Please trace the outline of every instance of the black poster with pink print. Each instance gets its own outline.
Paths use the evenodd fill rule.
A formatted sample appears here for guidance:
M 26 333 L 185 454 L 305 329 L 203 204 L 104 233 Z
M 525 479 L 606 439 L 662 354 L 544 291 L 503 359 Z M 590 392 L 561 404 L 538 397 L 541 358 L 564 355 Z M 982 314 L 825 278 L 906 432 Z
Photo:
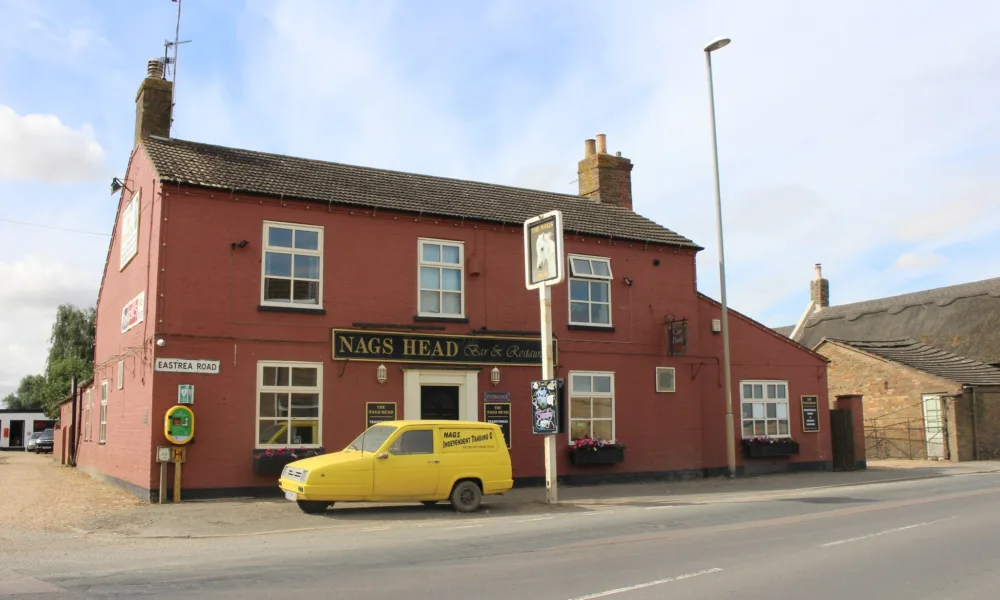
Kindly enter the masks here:
M 562 379 L 552 379 L 531 382 L 530 387 L 532 426 L 532 433 L 538 435 L 550 435 L 559 434 L 565 431 L 564 420 L 564 405 L 563 401 L 564 389 L 564 383 Z

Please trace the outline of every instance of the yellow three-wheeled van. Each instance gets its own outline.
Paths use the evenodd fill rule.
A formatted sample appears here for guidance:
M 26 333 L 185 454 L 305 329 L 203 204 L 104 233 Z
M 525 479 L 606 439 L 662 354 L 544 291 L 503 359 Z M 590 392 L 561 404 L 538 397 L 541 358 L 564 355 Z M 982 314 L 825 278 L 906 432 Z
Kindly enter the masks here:
M 320 514 L 336 502 L 421 502 L 428 505 L 447 500 L 459 512 L 472 512 L 479 509 L 483 495 L 504 493 L 512 488 L 512 471 L 509 453 L 499 425 L 474 421 L 435 421 L 414 420 L 384 422 L 371 426 L 342 451 L 307 458 L 286 464 L 279 480 L 279 486 L 289 500 L 294 500 L 305 513 Z

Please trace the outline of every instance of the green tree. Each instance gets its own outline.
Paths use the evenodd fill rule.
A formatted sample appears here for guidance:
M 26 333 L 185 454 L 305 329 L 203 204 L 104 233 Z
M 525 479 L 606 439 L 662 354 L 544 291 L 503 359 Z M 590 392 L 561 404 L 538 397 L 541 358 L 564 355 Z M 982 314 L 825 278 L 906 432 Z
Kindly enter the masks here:
M 30 375 L 22 378 L 16 392 L 4 398 L 4 403 L 8 408 L 25 411 L 34 411 L 43 410 L 46 405 L 47 383 L 45 377 L 40 375 Z
M 67 303 L 58 307 L 55 321 L 51 331 L 50 344 L 44 375 L 28 375 L 22 379 L 16 392 L 3 398 L 3 402 L 8 408 L 29 411 L 44 410 L 51 419 L 57 417 L 60 403 L 68 397 L 71 392 L 73 376 L 79 384 L 93 378 L 93 356 L 96 310 L 92 308 L 80 309 Z
M 53 324 L 45 376 L 44 409 L 51 418 L 58 414 L 58 405 L 71 393 L 72 377 L 76 376 L 78 383 L 92 378 L 93 368 L 94 326 L 96 314 L 95 308 L 81 309 L 67 303 L 58 307 L 55 323 Z
M 96 312 L 94 308 L 82 310 L 72 305 L 64 304 L 58 307 L 55 321 L 52 327 L 48 359 L 48 363 L 71 357 L 76 357 L 86 360 L 92 360 L 94 340 L 94 327 Z

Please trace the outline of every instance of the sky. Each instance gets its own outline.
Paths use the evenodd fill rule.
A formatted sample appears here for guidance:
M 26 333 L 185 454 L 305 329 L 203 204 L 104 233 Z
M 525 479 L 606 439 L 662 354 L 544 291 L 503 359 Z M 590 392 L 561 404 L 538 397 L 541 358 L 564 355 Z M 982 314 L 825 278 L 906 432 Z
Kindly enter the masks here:
M 1000 276 L 1000 35 L 1000 3 L 984 0 L 950 3 L 907 0 L 816 2 L 782 1 L 507 1 L 183 0 L 179 50 L 173 137 L 373 167 L 573 193 L 586 139 L 605 133 L 609 149 L 632 160 L 634 210 L 706 247 L 698 256 L 699 289 L 718 299 L 719 276 L 705 44 L 720 35 L 734 40 L 713 56 L 729 306 L 770 326 L 794 325 L 808 302 L 814 263 L 822 263 L 834 305 Z M 174 38 L 178 4 L 169 0 L 0 0 L 0 398 L 14 389 L 22 376 L 43 371 L 52 323 L 59 303 L 95 304 L 119 197 L 108 190 L 112 176 L 123 177 L 134 136 L 135 95 L 150 57 L 162 56 L 164 40 Z

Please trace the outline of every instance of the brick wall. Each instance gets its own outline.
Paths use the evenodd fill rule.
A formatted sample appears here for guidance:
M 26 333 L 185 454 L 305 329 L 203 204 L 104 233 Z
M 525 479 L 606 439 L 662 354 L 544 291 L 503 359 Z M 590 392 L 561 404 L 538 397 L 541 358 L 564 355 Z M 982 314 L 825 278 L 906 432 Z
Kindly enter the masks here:
M 949 403 L 949 416 L 955 420 L 949 424 L 949 448 L 952 452 L 951 460 L 955 461 L 980 460 L 993 460 L 1000 459 L 1000 386 L 977 387 L 974 396 L 971 388 Z M 975 410 L 975 419 L 972 418 Z
M 951 395 L 959 391 L 960 386 L 954 382 L 932 375 L 831 342 L 825 342 L 817 348 L 817 352 L 829 358 L 829 398 L 841 395 L 859 394 L 864 397 L 863 408 L 869 458 L 924 458 L 926 454 L 923 425 L 922 395 L 938 393 Z
M 76 465 L 82 470 L 96 474 L 128 489 L 149 487 L 154 470 L 151 448 L 153 427 L 162 430 L 162 418 L 150 413 L 152 390 L 152 361 L 153 335 L 157 328 L 158 298 L 156 292 L 159 275 L 160 231 L 165 219 L 157 176 L 140 145 L 131 157 L 119 206 L 108 259 L 97 305 L 95 358 L 90 435 L 80 438 Z M 121 247 L 123 240 L 122 213 L 136 192 L 140 193 L 137 252 L 122 268 Z M 145 308 L 142 321 L 123 333 L 121 325 L 123 308 L 140 293 L 144 293 Z M 103 444 L 100 439 L 101 382 L 107 382 L 106 438 Z M 82 426 L 85 412 L 82 406 L 79 413 Z M 122 388 L 118 389 L 119 371 L 122 377 Z M 85 387 L 81 392 L 81 401 L 85 399 Z
M 774 380 L 788 382 L 790 434 L 800 445 L 800 454 L 789 458 L 766 459 L 744 457 L 738 441 L 736 449 L 737 461 L 747 474 L 773 472 L 798 468 L 795 463 L 823 464 L 825 469 L 832 464 L 829 410 L 819 410 L 820 432 L 803 432 L 800 396 L 813 395 L 818 396 L 821 408 L 827 405 L 827 370 L 825 361 L 775 332 L 730 309 L 729 314 L 731 357 L 732 396 L 735 436 L 737 440 L 742 437 L 741 399 L 740 388 L 743 380 Z M 699 344 L 689 351 L 687 369 L 677 371 L 678 381 L 684 377 L 700 383 L 702 398 L 702 442 L 706 464 L 725 464 L 724 406 L 725 402 L 720 363 L 705 357 L 722 357 L 722 335 L 711 330 L 711 320 L 721 318 L 721 305 L 702 295 L 699 318 L 690 327 L 691 342 Z
M 323 363 L 320 443 L 329 450 L 341 448 L 363 429 L 365 401 L 403 401 L 402 366 L 388 361 L 389 381 L 379 386 L 373 362 L 331 360 L 331 328 L 353 328 L 355 323 L 427 323 L 417 317 L 417 237 L 462 241 L 465 249 L 465 320 L 434 321 L 435 334 L 471 335 L 487 330 L 537 331 L 538 294 L 524 289 L 522 227 L 296 202 L 174 185 L 159 186 L 140 146 L 128 173 L 130 184 L 144 186 L 138 257 L 119 273 L 117 238 L 99 304 L 95 405 L 101 379 L 110 380 L 107 445 L 90 442 L 82 443 L 80 467 L 109 477 L 138 493 L 156 493 L 155 447 L 163 443 L 163 412 L 176 403 L 178 383 L 196 385 L 196 440 L 189 445 L 183 485 L 185 489 L 273 487 L 274 477 L 256 477 L 250 468 L 257 437 L 257 369 L 263 359 Z M 620 473 L 703 471 L 726 468 L 720 336 L 709 329 L 720 308 L 695 291 L 695 251 L 577 235 L 566 235 L 566 252 L 608 257 L 612 260 L 611 302 L 612 328 L 598 330 L 568 326 L 568 284 L 552 290 L 552 318 L 559 351 L 556 377 L 577 370 L 614 372 L 615 437 L 627 445 L 625 462 L 605 467 L 573 467 L 564 448 L 560 453 L 559 473 L 610 477 Z M 770 379 L 788 382 L 791 429 L 802 448 L 798 456 L 765 462 L 779 469 L 813 468 L 830 462 L 829 423 L 823 410 L 820 433 L 802 433 L 799 396 L 816 395 L 826 404 L 826 361 L 758 323 L 732 313 L 733 410 L 740 435 L 739 381 Z M 323 313 L 260 310 L 264 220 L 323 226 Z M 501 367 L 500 389 L 512 391 L 512 434 L 515 477 L 543 476 L 542 438 L 532 435 L 526 411 L 528 383 L 539 375 L 538 367 Z M 221 360 L 218 374 L 153 372 L 156 357 Z M 142 289 L 147 289 L 146 321 L 123 335 L 117 325 L 122 305 Z M 688 347 L 685 356 L 668 355 L 664 322 L 668 315 L 688 319 Z M 676 368 L 676 392 L 656 393 L 654 375 L 657 365 Z M 124 390 L 116 389 L 117 357 L 130 353 Z M 479 390 L 491 389 L 488 364 L 476 375 Z

